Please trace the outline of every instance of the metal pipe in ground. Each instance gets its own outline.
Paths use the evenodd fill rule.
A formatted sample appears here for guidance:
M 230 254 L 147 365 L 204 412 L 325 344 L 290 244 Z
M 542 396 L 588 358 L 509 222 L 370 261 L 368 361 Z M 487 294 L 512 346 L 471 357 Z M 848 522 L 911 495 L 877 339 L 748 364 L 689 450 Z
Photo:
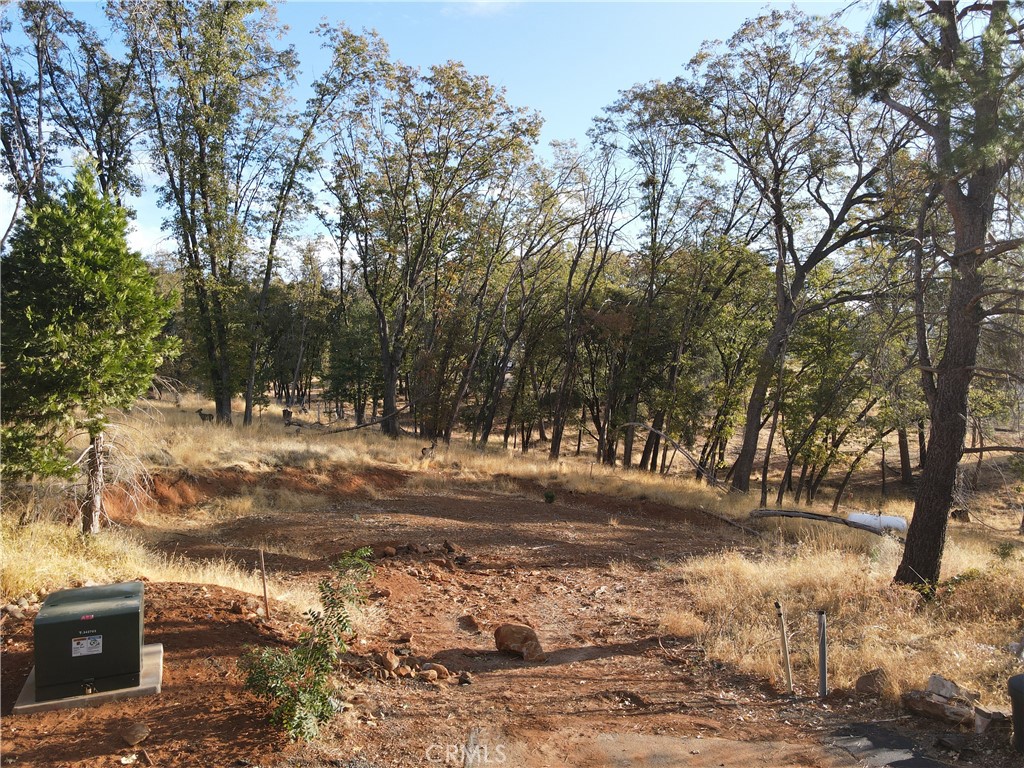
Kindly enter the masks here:
M 259 562 L 262 582 L 264 606 L 266 618 L 268 621 L 271 617 L 268 595 L 266 571 L 264 557 L 264 552 L 262 548 L 259 551 Z
M 788 694 L 792 696 L 794 692 L 787 631 L 784 612 L 780 602 L 776 600 L 775 605 L 777 614 L 781 638 L 782 656 Z
M 827 650 L 826 633 L 827 629 L 826 614 L 824 610 L 818 610 L 818 617 L 819 669 L 819 698 L 825 698 L 828 694 L 827 671 Z

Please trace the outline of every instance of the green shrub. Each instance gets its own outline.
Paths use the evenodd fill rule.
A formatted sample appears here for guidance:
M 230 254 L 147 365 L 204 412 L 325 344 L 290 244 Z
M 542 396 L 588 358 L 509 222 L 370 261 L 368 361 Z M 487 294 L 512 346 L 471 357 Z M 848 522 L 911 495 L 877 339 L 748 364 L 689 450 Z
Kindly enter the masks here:
M 245 675 L 244 688 L 274 705 L 270 721 L 283 728 L 293 740 L 310 741 L 318 735 L 320 726 L 334 715 L 338 706 L 331 677 L 339 657 L 347 650 L 347 639 L 353 633 L 348 606 L 363 600 L 359 586 L 372 575 L 371 550 L 365 547 L 343 555 L 332 568 L 331 575 L 318 584 L 323 611 L 308 611 L 310 630 L 302 634 L 296 647 L 289 650 L 268 647 L 247 649 L 239 660 L 239 666 Z

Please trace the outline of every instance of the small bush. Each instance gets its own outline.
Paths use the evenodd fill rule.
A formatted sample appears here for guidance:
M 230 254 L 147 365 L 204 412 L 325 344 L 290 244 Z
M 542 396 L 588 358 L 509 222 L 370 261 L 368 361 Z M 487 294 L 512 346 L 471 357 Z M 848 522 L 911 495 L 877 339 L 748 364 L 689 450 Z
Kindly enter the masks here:
M 347 649 L 347 641 L 352 633 L 350 606 L 363 600 L 359 585 L 372 575 L 371 550 L 365 547 L 342 556 L 332 568 L 332 574 L 318 584 L 322 609 L 307 611 L 311 630 L 303 633 L 297 646 L 289 650 L 274 648 L 248 648 L 239 660 L 239 666 L 245 675 L 244 688 L 274 705 L 271 721 L 285 730 L 293 740 L 310 741 L 318 735 L 321 724 L 330 719 L 337 710 L 331 677 L 338 659 Z
M 1007 541 L 1003 541 L 993 548 L 992 552 L 999 560 L 1004 561 L 1011 560 L 1014 556 L 1016 547 L 1013 542 Z

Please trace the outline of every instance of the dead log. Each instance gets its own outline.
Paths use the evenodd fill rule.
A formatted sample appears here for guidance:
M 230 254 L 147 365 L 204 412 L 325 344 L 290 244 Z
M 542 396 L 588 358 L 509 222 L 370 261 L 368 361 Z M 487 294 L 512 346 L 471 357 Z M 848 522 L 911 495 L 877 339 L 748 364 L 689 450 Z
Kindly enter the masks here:
M 875 527 L 840 517 L 800 510 L 759 508 L 752 511 L 749 516 L 752 519 L 772 517 L 780 517 L 806 519 L 814 521 L 838 524 L 879 535 L 885 535 L 886 532 Z M 901 537 L 897 537 L 900 541 L 904 541 Z

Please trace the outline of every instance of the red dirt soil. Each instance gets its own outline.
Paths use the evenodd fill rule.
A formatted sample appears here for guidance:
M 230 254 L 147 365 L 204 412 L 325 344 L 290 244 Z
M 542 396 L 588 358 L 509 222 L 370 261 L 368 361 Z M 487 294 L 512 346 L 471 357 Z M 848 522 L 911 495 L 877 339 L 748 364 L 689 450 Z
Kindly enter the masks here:
M 244 691 L 236 662 L 244 645 L 293 644 L 302 628 L 292 607 L 273 603 L 273 620 L 259 619 L 243 606 L 249 596 L 218 586 L 147 583 L 145 641 L 165 645 L 163 693 L 82 709 L 13 716 L 10 711 L 32 664 L 31 616 L 2 626 L 2 764 L 19 766 L 117 766 L 134 754 L 140 766 L 381 766 L 462 765 L 467 739 L 499 749 L 507 766 L 627 765 L 608 759 L 597 735 L 622 749 L 668 748 L 654 737 L 707 739 L 706 746 L 676 738 L 671 749 L 686 748 L 686 765 L 838 766 L 855 764 L 828 746 L 827 733 L 844 720 L 893 718 L 875 702 L 837 693 L 826 702 L 786 698 L 766 683 L 708 659 L 686 639 L 660 636 L 653 616 L 673 599 L 671 584 L 657 563 L 749 544 L 741 532 L 697 511 L 586 494 L 560 493 L 554 504 L 545 504 L 542 490 L 526 485 L 513 495 L 454 484 L 437 495 L 406 488 L 404 473 L 383 469 L 360 475 L 343 474 L 315 480 L 302 471 L 281 470 L 267 476 L 222 470 L 205 477 L 186 475 L 156 477 L 153 496 L 162 518 L 160 531 L 139 530 L 159 548 L 193 558 L 226 556 L 251 568 L 257 559 L 251 542 L 267 541 L 274 550 L 317 553 L 317 558 L 267 553 L 267 567 L 278 580 L 316 584 L 339 554 L 367 544 L 379 555 L 367 592 L 380 621 L 374 630 L 354 639 L 343 674 L 346 708 L 313 745 L 293 744 L 267 721 L 268 707 Z M 258 485 L 316 495 L 305 508 L 172 530 L 197 503 Z M 472 676 L 468 685 L 383 678 L 373 653 L 397 649 Z M 511 621 L 534 626 L 549 656 L 545 664 L 533 664 L 496 652 L 491 634 L 495 625 Z M 152 730 L 138 747 L 127 747 L 120 731 L 138 721 Z M 396 556 L 383 556 L 385 546 L 401 550 Z

